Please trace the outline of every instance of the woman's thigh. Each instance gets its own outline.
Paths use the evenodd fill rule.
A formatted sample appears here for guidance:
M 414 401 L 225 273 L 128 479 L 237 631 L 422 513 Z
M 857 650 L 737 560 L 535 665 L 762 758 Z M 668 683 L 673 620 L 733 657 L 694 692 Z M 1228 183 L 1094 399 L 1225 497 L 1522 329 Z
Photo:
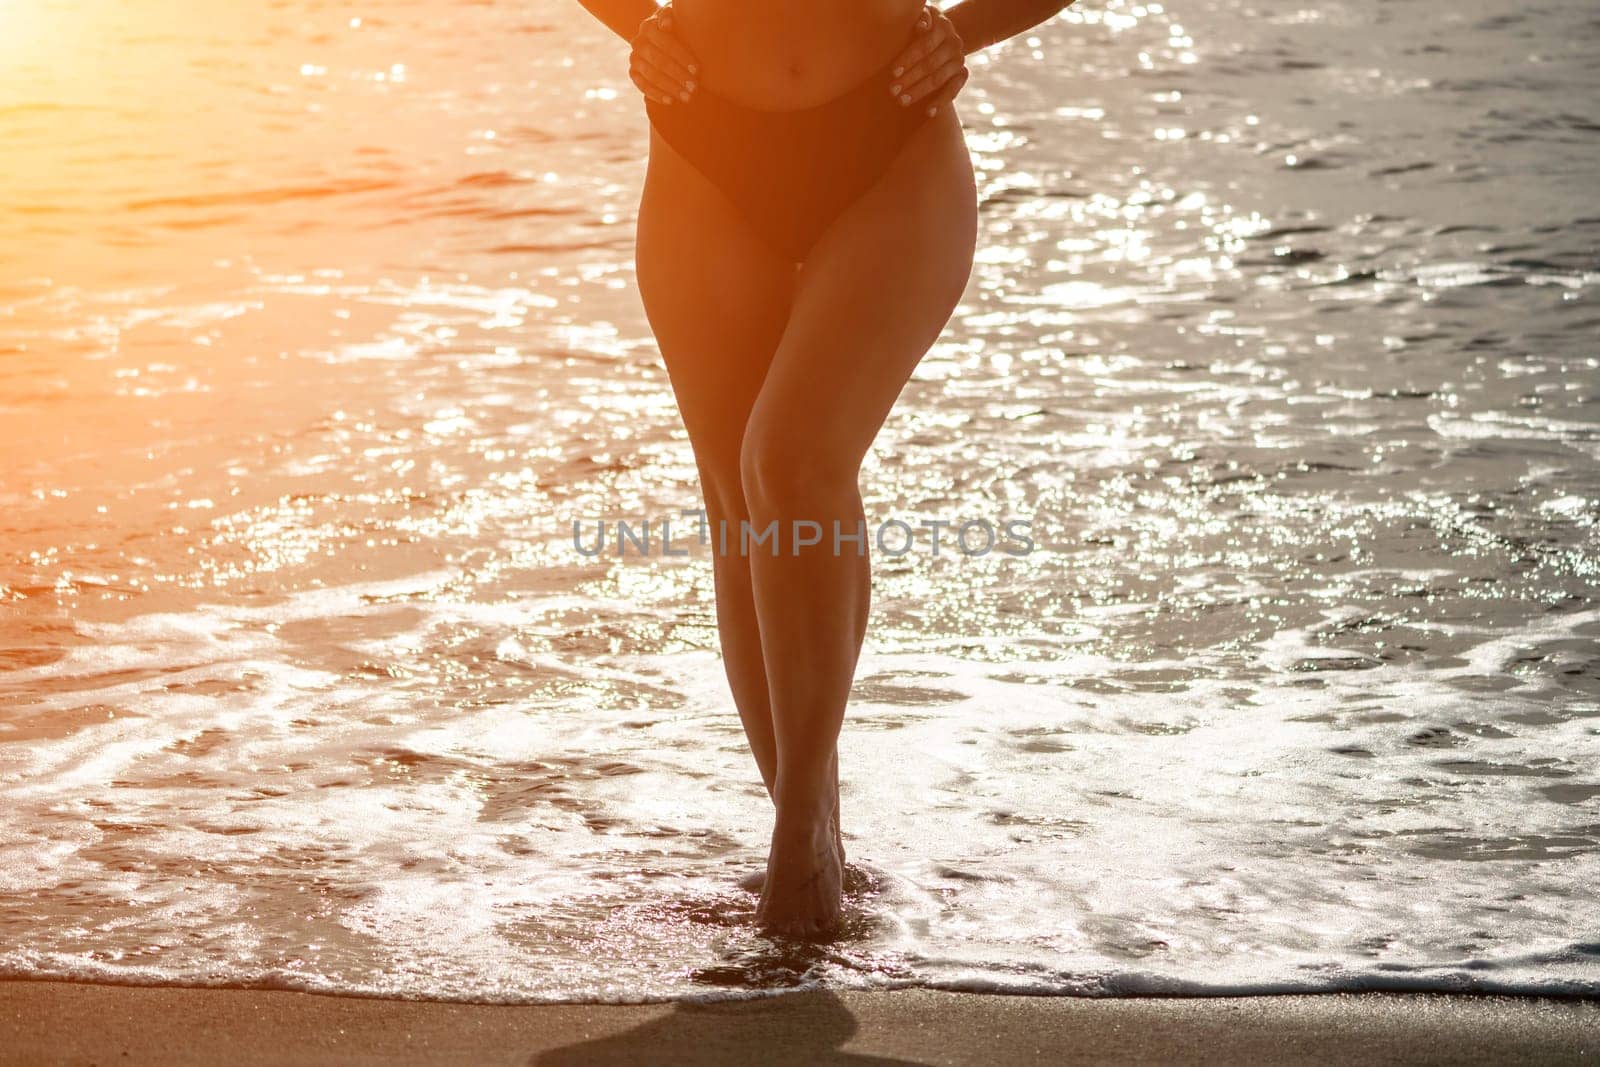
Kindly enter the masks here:
M 813 473 L 833 467 L 853 475 L 908 378 L 946 324 L 970 277 L 976 236 L 976 195 L 974 174 L 958 118 L 947 108 L 918 131 L 881 181 L 837 219 L 814 248 L 800 274 L 786 326 L 753 410 L 745 447 L 765 454 L 752 457 L 758 467 L 772 461 L 803 465 Z
M 744 427 L 787 320 L 795 279 L 794 265 L 771 253 L 719 191 L 652 131 L 649 164 L 639 212 L 636 258 L 638 284 L 646 313 L 669 374 L 677 402 L 703 472 L 709 467 L 737 476 L 737 459 Z

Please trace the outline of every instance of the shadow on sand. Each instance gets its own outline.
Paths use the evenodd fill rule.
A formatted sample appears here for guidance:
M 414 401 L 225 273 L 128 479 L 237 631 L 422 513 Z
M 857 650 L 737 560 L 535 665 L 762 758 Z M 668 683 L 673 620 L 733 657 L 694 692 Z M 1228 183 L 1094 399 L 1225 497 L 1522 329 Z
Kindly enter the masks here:
M 874 1065 L 912 1064 L 916 1061 L 848 1053 L 840 1049 L 859 1029 L 855 1017 L 835 995 L 822 989 L 753 1000 L 678 1004 L 670 1014 L 619 1034 L 571 1044 L 536 1056 L 529 1063 L 541 1065 L 672 1063 L 798 1063 Z

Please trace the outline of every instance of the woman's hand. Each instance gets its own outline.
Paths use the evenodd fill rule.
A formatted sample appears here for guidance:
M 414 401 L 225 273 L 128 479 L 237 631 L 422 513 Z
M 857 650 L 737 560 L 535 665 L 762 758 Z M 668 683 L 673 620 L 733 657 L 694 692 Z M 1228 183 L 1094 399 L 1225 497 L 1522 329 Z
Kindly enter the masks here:
M 968 79 L 964 46 L 952 23 L 941 11 L 930 4 L 924 8 L 919 18 L 915 39 L 891 64 L 893 79 L 890 91 L 902 106 L 924 106 L 931 116 L 939 107 L 952 101 Z
M 676 101 L 688 102 L 695 89 L 698 66 L 690 52 L 672 33 L 673 15 L 670 6 L 662 6 L 644 20 L 631 42 L 630 77 L 635 86 L 649 99 L 668 106 Z

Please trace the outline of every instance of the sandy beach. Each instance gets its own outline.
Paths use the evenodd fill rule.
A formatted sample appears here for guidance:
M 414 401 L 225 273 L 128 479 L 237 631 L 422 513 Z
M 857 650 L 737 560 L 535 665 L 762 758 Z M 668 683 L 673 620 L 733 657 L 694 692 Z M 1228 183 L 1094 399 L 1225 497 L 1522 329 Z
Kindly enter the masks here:
M 484 1005 L 336 997 L 285 991 L 116 986 L 48 981 L 0 981 L 0 1063 L 238 1064 L 407 1062 L 432 1064 L 627 1063 L 1231 1063 L 1593 1063 L 1600 1054 L 1600 1001 L 1378 994 L 1236 998 L 1099 999 L 1007 996 L 911 990 L 888 992 L 806 992 L 753 1001 L 632 1005 Z

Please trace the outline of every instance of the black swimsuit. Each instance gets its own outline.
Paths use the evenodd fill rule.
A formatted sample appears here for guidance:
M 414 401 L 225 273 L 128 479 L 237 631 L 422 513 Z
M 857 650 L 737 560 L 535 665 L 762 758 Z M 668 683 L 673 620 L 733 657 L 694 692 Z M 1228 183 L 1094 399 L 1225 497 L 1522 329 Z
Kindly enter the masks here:
M 664 105 L 646 99 L 649 121 L 667 142 L 728 197 L 752 227 L 778 254 L 798 263 L 832 222 L 881 178 L 911 135 L 929 118 L 925 101 L 905 107 L 889 93 L 890 79 L 881 71 L 842 95 L 816 106 L 796 111 L 769 111 L 744 107 L 698 88 L 689 102 Z

